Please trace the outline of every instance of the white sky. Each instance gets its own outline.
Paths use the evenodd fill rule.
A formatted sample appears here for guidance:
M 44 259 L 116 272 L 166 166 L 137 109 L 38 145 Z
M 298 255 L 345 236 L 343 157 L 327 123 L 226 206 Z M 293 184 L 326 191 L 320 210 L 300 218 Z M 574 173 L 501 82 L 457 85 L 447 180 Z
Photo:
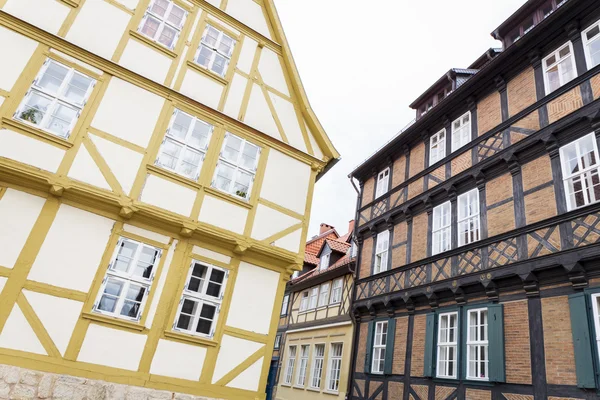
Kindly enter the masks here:
M 347 222 L 355 217 L 356 195 L 347 176 L 350 172 L 414 118 L 414 111 L 407 106 L 452 67 L 465 68 L 491 47 L 502 47 L 489 35 L 495 28 L 523 4 L 525 0 L 304 0 L 274 0 L 312 107 L 343 159 L 316 184 L 308 238 L 318 233 L 320 222 L 334 225 L 340 234 L 347 232 Z

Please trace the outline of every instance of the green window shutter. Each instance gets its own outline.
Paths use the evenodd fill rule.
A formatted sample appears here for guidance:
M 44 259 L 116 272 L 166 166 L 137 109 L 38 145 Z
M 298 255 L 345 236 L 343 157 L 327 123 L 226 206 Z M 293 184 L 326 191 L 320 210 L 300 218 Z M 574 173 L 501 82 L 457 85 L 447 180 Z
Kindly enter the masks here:
M 436 313 L 430 313 L 426 315 L 425 349 L 424 360 L 424 377 L 434 377 L 434 354 L 435 342 L 434 344 L 435 336 L 435 325 Z
M 386 341 L 386 348 L 384 370 L 385 375 L 391 375 L 392 373 L 393 360 L 394 346 L 396 327 L 396 319 L 391 317 L 388 321 L 388 325 Z
M 585 293 L 577 293 L 569 296 L 569 303 L 572 333 L 576 365 L 577 385 L 580 388 L 595 388 L 596 384 L 594 375 L 593 354 L 592 345 L 590 335 L 590 329 L 588 317 Z
M 374 327 L 375 321 L 368 322 L 368 327 L 366 345 L 365 359 L 364 368 L 364 373 L 370 373 L 371 371 L 372 356 L 373 346 L 373 341 Z
M 493 304 L 488 306 L 488 322 L 489 364 L 489 376 L 491 382 L 505 382 L 505 355 L 504 340 L 503 317 L 503 308 L 502 304 Z

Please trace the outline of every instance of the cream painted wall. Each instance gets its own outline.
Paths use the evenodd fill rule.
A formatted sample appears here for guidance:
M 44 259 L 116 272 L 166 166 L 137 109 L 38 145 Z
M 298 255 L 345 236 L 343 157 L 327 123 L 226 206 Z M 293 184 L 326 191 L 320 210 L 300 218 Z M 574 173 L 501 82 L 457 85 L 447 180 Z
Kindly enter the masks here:
M 206 348 L 160 339 L 150 369 L 151 374 L 161 375 L 181 379 L 197 381 L 200 377 L 206 354 Z
M 261 6 L 252 0 L 229 0 L 227 3 L 226 12 L 235 18 L 246 24 L 271 40 L 271 37 L 265 17 Z
M 0 347 L 45 355 L 47 355 L 47 353 L 29 324 L 19 306 L 15 304 L 0 335 Z
M 196 191 L 185 187 L 181 185 L 159 177 L 154 175 L 147 175 L 146 181 L 141 195 L 140 200 L 146 203 L 154 205 L 175 213 L 186 216 L 190 215 L 196 196 Z
M 0 62 L 0 89 L 10 91 L 19 76 L 22 72 L 37 46 L 37 42 L 23 36 L 3 27 L 0 27 L 0 48 L 5 56 Z
M 77 360 L 102 365 L 129 370 L 137 370 L 147 338 L 145 334 L 138 334 L 110 328 L 91 323 L 88 329 Z
M 155 294 L 150 305 L 146 304 L 146 307 L 150 307 L 148 312 L 146 321 L 145 322 L 145 326 L 150 329 L 157 311 L 158 307 L 168 274 L 170 269 L 174 254 L 175 249 L 179 241 L 175 240 L 174 241 L 167 251 L 165 261 L 158 281 L 156 285 L 152 290 L 154 290 Z
M 259 62 L 258 68 L 265 83 L 282 93 L 286 95 L 290 94 L 284 75 L 281 60 L 277 54 L 268 48 L 263 48 Z
M 181 93 L 214 109 L 217 109 L 223 90 L 223 85 L 204 75 L 189 68 L 185 74 L 185 76 L 181 88 Z
M 264 357 L 262 357 L 254 363 L 225 386 L 246 390 L 257 391 L 263 364 L 264 360 Z
M 300 214 L 304 214 L 311 173 L 311 167 L 284 154 L 278 151 L 271 149 L 269 155 L 261 192 L 261 197 L 266 199 Z
M 245 37 L 238 61 L 236 67 L 246 74 L 249 74 L 252 66 L 258 44 L 259 43 L 249 37 Z
M 222 339 L 213 375 L 212 383 L 216 382 L 251 355 L 265 345 L 247 340 L 234 337 L 225 334 Z
M 92 158 L 85 146 L 81 146 L 78 151 L 73 163 L 68 174 L 69 177 L 107 190 L 112 191 L 112 189 L 104 177 L 96 163 Z
M 120 59 L 119 64 L 150 79 L 162 84 L 165 80 L 168 72 L 173 60 L 157 50 L 149 47 L 134 39 L 129 39 L 124 51 Z
M 251 237 L 258 240 L 263 240 L 294 225 L 301 223 L 302 221 L 296 218 L 294 218 L 262 204 L 258 204 L 253 227 Z
M 299 123 L 298 116 L 292 103 L 273 93 L 269 93 L 272 102 L 274 107 L 290 145 L 304 152 L 308 152 L 306 144 Z
M 231 257 L 222 254 L 199 246 L 193 246 L 193 253 L 202 256 L 221 262 L 225 264 L 229 264 L 231 261 Z
M 202 205 L 198 220 L 236 233 L 243 233 L 248 213 L 248 209 L 232 204 L 209 195 L 205 195 Z
M 244 122 L 253 127 L 281 141 L 282 139 L 265 97 L 261 88 L 258 84 L 253 84 L 247 110 L 244 118 Z
M 239 114 L 246 88 L 248 80 L 244 77 L 236 73 L 233 77 L 227 98 L 224 108 L 224 113 L 229 116 L 233 118 L 237 119 Z
M 0 129 L 0 157 L 4 157 L 45 170 L 52 172 L 56 172 L 65 153 L 65 151 L 49 144 L 43 142 L 7 129 Z
M 53 0 L 8 0 L 2 9 L 4 11 L 45 30 L 53 34 L 56 34 L 64 22 L 71 8 L 63 3 Z

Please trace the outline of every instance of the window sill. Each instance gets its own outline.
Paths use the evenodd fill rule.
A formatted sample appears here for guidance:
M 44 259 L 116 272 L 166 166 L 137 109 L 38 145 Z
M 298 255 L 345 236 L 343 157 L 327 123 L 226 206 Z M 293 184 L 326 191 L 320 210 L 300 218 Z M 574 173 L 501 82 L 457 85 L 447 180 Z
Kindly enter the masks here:
M 135 331 L 140 332 L 146 329 L 145 326 L 135 322 L 129 321 L 114 317 L 92 312 L 82 312 L 82 318 L 98 322 L 114 325 L 131 330 Z
M 160 167 L 153 164 L 147 164 L 147 171 L 160 176 L 164 177 L 170 180 L 173 180 L 197 190 L 201 189 L 202 187 L 201 185 L 191 179 L 178 174 Z
M 175 52 L 160 44 L 134 30 L 130 30 L 130 36 L 135 39 L 161 52 L 167 56 L 171 58 L 177 58 L 177 54 Z
M 333 391 L 325 390 L 321 393 L 329 395 L 337 396 L 339 395 L 339 391 Z
M 1 121 L 2 127 L 8 127 L 16 130 L 29 136 L 32 136 L 43 141 L 55 146 L 65 149 L 72 148 L 73 144 L 67 140 L 58 136 L 49 133 L 40 129 L 18 120 L 3 117 Z
M 314 392 L 319 392 L 322 390 L 319 388 L 314 388 L 308 387 L 306 390 Z
M 228 81 L 222 77 L 201 66 L 196 63 L 192 61 L 188 61 L 187 64 L 188 67 L 212 79 L 225 86 L 229 85 L 228 84 Z
M 174 339 L 191 343 L 196 344 L 212 347 L 216 347 L 218 344 L 216 341 L 206 338 L 199 337 L 192 335 L 174 331 L 165 331 L 163 335 L 167 338 Z
M 291 388 L 301 390 L 305 390 L 305 388 L 306 387 L 302 386 L 295 385 Z
M 246 201 L 229 194 L 223 192 L 214 188 L 210 187 L 205 187 L 204 189 L 206 193 L 208 193 L 214 196 L 218 197 L 227 201 L 233 202 L 240 206 L 250 209 L 252 208 L 252 205 L 250 204 Z
M 282 383 L 281 386 L 290 388 L 292 387 L 291 384 Z

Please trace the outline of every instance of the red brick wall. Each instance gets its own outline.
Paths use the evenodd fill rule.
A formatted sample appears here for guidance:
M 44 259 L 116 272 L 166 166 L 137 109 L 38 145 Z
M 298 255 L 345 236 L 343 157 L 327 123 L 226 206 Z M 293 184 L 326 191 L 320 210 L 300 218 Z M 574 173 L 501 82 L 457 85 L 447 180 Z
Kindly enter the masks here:
M 550 157 L 548 155 L 544 155 L 522 166 L 523 187 L 524 191 L 528 190 L 546 183 L 552 181 L 552 170 Z
M 394 188 L 401 184 L 405 181 L 406 167 L 406 156 L 401 156 L 393 162 L 393 166 L 392 183 L 391 188 Z
M 424 178 L 420 178 L 415 181 L 409 184 L 408 187 L 408 194 L 407 199 L 409 200 L 423 193 L 424 187 Z
M 491 392 L 487 390 L 466 389 L 466 400 L 491 400 Z
M 445 181 L 446 171 L 446 165 L 442 165 L 442 166 L 438 168 L 428 175 L 434 177 L 442 181 L 442 182 Z M 430 189 L 438 185 L 438 183 L 432 179 L 428 179 L 428 189 Z
M 509 115 L 511 117 L 536 102 L 537 98 L 536 93 L 534 71 L 533 67 L 529 67 L 507 83 L 507 91 Z
M 540 129 L 539 118 L 539 112 L 536 110 L 529 114 L 514 123 L 512 126 L 520 128 L 533 130 L 536 131 Z
M 536 191 L 524 197 L 526 222 L 528 225 L 557 215 L 557 210 L 556 206 L 554 188 L 552 186 Z
M 425 144 L 421 142 L 410 150 L 410 159 L 409 174 L 409 178 L 424 170 L 424 166 L 425 160 Z
M 547 104 L 549 118 L 549 122 L 552 123 L 564 117 L 582 107 L 583 103 L 579 85 L 565 94 Z
M 466 170 L 472 166 L 472 160 L 471 151 L 473 150 L 469 150 L 455 157 L 451 160 L 451 176 L 454 176 Z
M 406 251 L 407 245 L 405 244 L 392 249 L 392 268 L 396 268 L 402 266 L 406 264 Z M 393 245 L 407 241 L 407 224 L 404 222 L 400 222 L 394 227 L 393 240 Z
M 600 74 L 598 74 L 594 76 L 590 80 L 593 92 L 594 99 L 598 99 L 600 96 Z
M 541 298 L 544 336 L 544 344 L 546 363 L 546 372 L 548 384 L 577 385 L 571 326 L 569 305 L 567 296 L 557 296 L 559 297 Z
M 394 345 L 393 363 L 392 368 L 392 373 L 401 375 L 404 374 L 404 369 L 406 350 L 407 343 L 408 323 L 408 317 L 401 317 L 396 319 L 396 329 Z
M 481 135 L 487 132 L 502 122 L 501 109 L 500 96 L 499 92 L 495 91 L 482 99 L 477 105 L 478 133 Z
M 411 376 L 415 376 L 419 377 L 423 376 L 424 368 L 424 360 L 426 325 L 426 317 L 425 313 L 420 315 L 415 315 L 414 318 L 412 346 L 411 371 L 410 372 Z
M 413 218 L 412 233 L 411 262 L 417 261 L 426 257 L 427 253 L 427 241 L 428 219 L 427 213 L 421 213 Z
M 360 268 L 360 274 L 359 278 L 363 278 L 367 277 L 371 275 L 371 268 L 374 237 L 369 237 L 364 239 L 361 253 Z
M 530 344 L 527 299 L 519 301 L 504 303 L 504 326 L 506 369 L 506 382 L 517 384 L 531 384 L 532 380 L 531 373 Z
M 364 368 L 366 351 L 366 343 L 368 331 L 368 323 L 361 323 L 360 325 L 359 338 L 355 363 L 355 372 L 364 372 Z
M 368 204 L 373 201 L 374 189 L 375 183 L 375 179 L 376 178 L 372 177 L 365 181 L 363 188 L 362 195 L 362 204 L 360 205 L 364 206 Z
M 486 195 L 488 227 L 488 236 L 493 236 L 511 230 L 515 228 L 514 213 L 514 201 L 510 201 L 505 204 L 490 209 L 490 207 L 513 196 L 512 183 L 512 177 L 509 172 L 491 181 L 486 184 Z
M 402 399 L 403 397 L 403 383 L 400 382 L 390 381 L 388 383 L 388 396 L 389 400 Z

